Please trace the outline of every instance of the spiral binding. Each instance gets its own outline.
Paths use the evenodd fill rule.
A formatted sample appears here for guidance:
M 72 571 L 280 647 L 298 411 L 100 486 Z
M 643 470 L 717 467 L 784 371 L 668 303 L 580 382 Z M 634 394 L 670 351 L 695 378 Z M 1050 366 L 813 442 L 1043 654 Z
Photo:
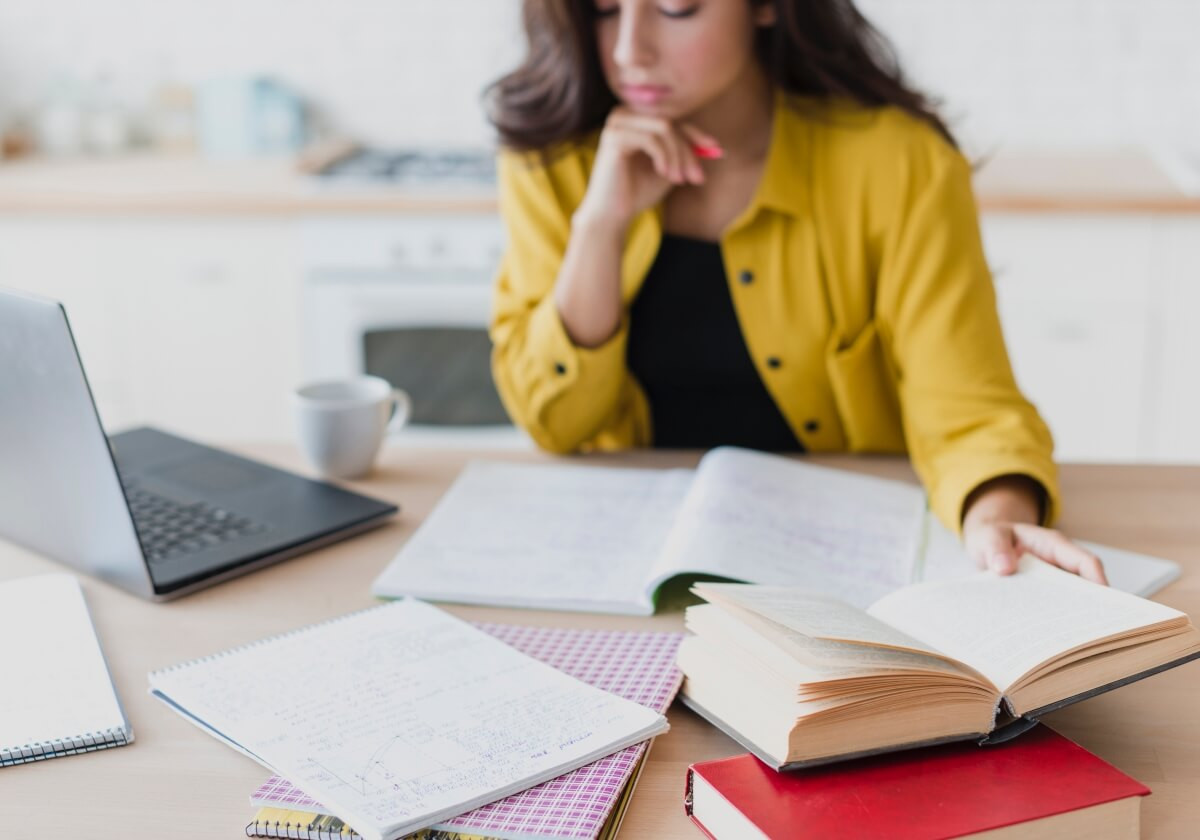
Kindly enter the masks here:
M 320 816 L 306 823 L 284 820 L 256 819 L 245 827 L 246 837 L 286 838 L 300 840 L 362 840 L 362 836 L 336 818 Z M 463 840 L 467 836 L 454 831 L 448 831 L 432 828 L 421 830 L 406 836 L 405 840 Z M 471 834 L 471 840 L 484 840 L 478 835 Z M 335 821 L 327 825 L 322 824 L 326 819 Z
M 334 817 L 319 816 L 307 822 L 293 822 L 285 820 L 256 819 L 245 827 L 246 837 L 295 838 L 302 840 L 362 840 L 362 836 Z
M 100 732 L 92 732 L 75 736 L 0 749 L 0 767 L 9 766 L 95 751 L 126 745 L 133 740 L 132 733 L 120 728 L 114 728 Z
M 410 599 L 401 599 L 396 601 L 375 605 L 278 634 L 233 647 L 219 652 L 152 671 L 148 676 L 152 679 L 159 675 L 168 674 L 244 652 L 258 647 L 298 636 L 321 628 L 350 620 L 367 613 L 394 607 Z

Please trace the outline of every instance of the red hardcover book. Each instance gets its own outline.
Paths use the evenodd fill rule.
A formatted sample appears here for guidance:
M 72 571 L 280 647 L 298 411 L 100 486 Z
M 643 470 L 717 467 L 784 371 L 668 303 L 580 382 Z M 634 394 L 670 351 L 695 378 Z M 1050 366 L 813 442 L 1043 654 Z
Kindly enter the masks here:
M 689 816 L 713 840 L 820 838 L 888 838 L 892 840 L 930 840 L 973 836 L 988 832 L 987 837 L 1040 837 L 1138 838 L 1140 797 L 1150 794 L 1149 789 L 1061 735 L 1042 725 L 1016 740 L 987 748 L 962 743 L 873 757 L 827 767 L 780 773 L 748 754 L 692 765 L 689 769 L 685 804 Z

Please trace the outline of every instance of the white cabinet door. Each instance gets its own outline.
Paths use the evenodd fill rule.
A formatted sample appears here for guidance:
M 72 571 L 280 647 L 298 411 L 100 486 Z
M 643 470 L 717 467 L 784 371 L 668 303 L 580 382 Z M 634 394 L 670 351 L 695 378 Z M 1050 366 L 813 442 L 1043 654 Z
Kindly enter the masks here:
M 1000 315 L 1018 383 L 1049 424 L 1056 440 L 1056 457 L 1070 461 L 1132 461 L 1145 456 L 1153 435 L 1154 403 L 1147 393 L 1152 355 L 1148 332 L 1157 290 L 1152 247 L 1154 224 L 1152 217 L 1033 215 L 1018 216 L 996 215 L 985 218 L 983 227 L 988 257 L 994 271 Z
M 1200 462 L 1200 216 L 1174 218 L 1164 225 L 1161 239 L 1170 285 L 1166 292 L 1161 320 L 1161 356 L 1158 440 L 1153 456 L 1158 460 L 1177 462 Z
M 0 220 L 0 283 L 64 301 L 104 424 L 110 432 L 133 425 L 150 424 L 193 437 L 211 440 L 279 440 L 292 436 L 286 392 L 298 379 L 300 277 L 291 220 L 262 218 L 144 217 L 67 218 L 58 215 Z
M 137 349 L 136 339 L 127 327 L 127 315 L 129 266 L 120 240 L 120 228 L 89 218 L 34 215 L 26 218 L 0 217 L 0 282 L 2 286 L 62 301 L 103 422 L 110 428 L 131 424 L 140 413 L 138 388 L 130 375 Z
M 274 440 L 291 438 L 288 391 L 296 383 L 299 366 L 299 314 L 300 284 L 291 225 L 288 221 L 257 218 L 223 218 L 216 220 L 140 222 L 137 241 L 128 243 L 137 254 L 138 271 L 132 282 L 131 326 L 145 340 L 137 364 L 137 378 L 145 392 L 145 421 L 194 437 L 212 440 Z

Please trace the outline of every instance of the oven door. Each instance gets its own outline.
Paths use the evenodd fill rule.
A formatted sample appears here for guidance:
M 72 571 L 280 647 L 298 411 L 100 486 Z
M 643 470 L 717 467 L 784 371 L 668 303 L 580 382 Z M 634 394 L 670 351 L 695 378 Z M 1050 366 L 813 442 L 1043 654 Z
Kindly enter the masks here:
M 490 372 L 491 346 L 487 331 L 490 308 L 490 272 L 444 267 L 408 268 L 386 272 L 323 272 L 310 274 L 305 287 L 304 371 L 308 379 L 338 378 L 363 374 L 379 375 L 410 394 L 414 409 L 409 425 L 397 439 L 406 444 L 474 447 L 527 448 L 534 444 L 511 423 L 501 403 Z

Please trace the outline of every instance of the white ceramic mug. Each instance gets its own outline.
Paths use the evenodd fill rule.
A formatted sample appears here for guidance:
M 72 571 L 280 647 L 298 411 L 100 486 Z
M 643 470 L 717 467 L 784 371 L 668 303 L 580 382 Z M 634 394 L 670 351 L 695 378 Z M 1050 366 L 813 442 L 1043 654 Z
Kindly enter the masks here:
M 385 437 L 400 430 L 411 415 L 411 400 L 404 391 L 392 388 L 386 380 L 372 375 L 348 379 L 317 382 L 297 388 L 293 393 L 293 403 L 301 447 L 314 467 L 325 476 L 333 478 L 359 478 L 370 472 Z

